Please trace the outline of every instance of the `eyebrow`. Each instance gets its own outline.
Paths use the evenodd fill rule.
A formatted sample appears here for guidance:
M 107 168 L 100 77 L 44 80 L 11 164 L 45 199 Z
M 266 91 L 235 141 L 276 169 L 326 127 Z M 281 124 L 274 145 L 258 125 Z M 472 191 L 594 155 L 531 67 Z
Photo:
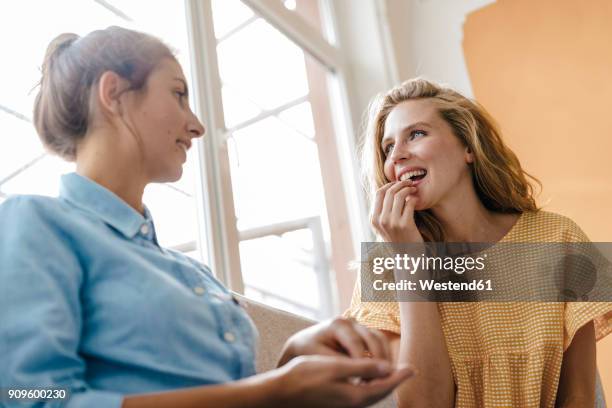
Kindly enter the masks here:
M 422 121 L 418 121 L 405 127 L 401 129 L 400 133 L 404 133 L 418 127 L 427 127 L 431 128 L 432 126 L 427 122 Z M 383 145 L 387 140 L 391 138 L 386 136 L 381 141 L 381 145 Z
M 178 81 L 182 83 L 184 86 L 184 91 L 187 96 L 189 94 L 188 89 L 188 87 L 186 81 L 183 79 L 178 77 L 174 77 L 173 79 Z

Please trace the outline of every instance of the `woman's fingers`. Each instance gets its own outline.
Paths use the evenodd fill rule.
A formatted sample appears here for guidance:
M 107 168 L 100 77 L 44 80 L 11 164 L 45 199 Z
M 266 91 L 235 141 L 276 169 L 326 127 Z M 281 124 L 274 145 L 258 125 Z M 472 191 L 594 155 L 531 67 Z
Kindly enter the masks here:
M 382 238 L 385 242 L 410 242 L 422 239 L 414 222 L 414 209 L 418 198 L 413 194 L 418 191 L 411 180 L 406 180 L 387 184 L 377 191 L 376 202 L 371 215 L 371 222 L 374 229 Z
M 404 181 L 397 182 L 393 184 L 393 185 L 386 189 L 385 195 L 381 212 L 381 215 L 384 217 L 391 214 L 391 212 L 393 205 L 393 200 L 397 192 L 403 188 L 408 187 L 413 183 L 409 180 Z
M 405 197 L 403 210 L 401 214 L 401 220 L 404 224 L 409 221 L 414 219 L 414 212 L 417 200 L 417 197 L 409 195 Z
M 326 331 L 325 337 L 340 345 L 341 348 L 345 350 L 350 357 L 357 358 L 361 358 L 365 356 L 367 351 L 370 357 L 386 360 L 391 362 L 391 357 L 390 346 L 387 338 L 379 330 L 372 330 L 362 325 L 351 319 L 342 319 L 338 318 L 333 320 Z
M 343 319 L 337 319 L 332 323 L 336 341 L 347 351 L 350 357 L 357 358 L 362 358 L 366 349 L 366 344 L 359 332 L 355 329 L 355 325 L 352 321 Z
M 385 197 L 383 203 L 382 210 L 380 214 L 380 223 L 383 228 L 387 227 L 388 228 L 396 223 L 400 218 L 404 204 L 404 198 L 417 189 L 412 186 L 412 180 L 404 180 L 406 181 L 397 182 L 386 190 Z M 396 202 L 396 198 L 399 193 L 404 197 Z
M 340 380 L 344 380 L 355 377 L 366 379 L 374 379 L 389 376 L 392 372 L 392 367 L 388 361 L 368 358 L 364 358 L 350 359 L 340 357 L 336 359 L 334 366 L 330 371 L 333 379 Z
M 292 406 L 307 406 L 360 407 L 368 406 L 390 393 L 393 388 L 413 374 L 409 368 L 395 369 L 385 360 L 366 358 L 354 359 L 346 357 L 314 356 L 298 357 L 283 368 L 283 389 L 286 395 L 285 400 L 292 402 Z
M 401 189 L 394 195 L 393 200 L 393 207 L 391 211 L 391 216 L 393 220 L 400 220 L 404 211 L 407 202 L 407 198 L 418 189 L 415 187 L 409 186 Z
M 377 338 L 379 342 L 382 346 L 384 355 L 387 356 L 387 360 L 391 362 L 392 362 L 393 357 L 391 349 L 391 344 L 389 340 L 385 334 L 382 331 L 374 329 L 371 329 L 372 334 Z
M 394 183 L 390 182 L 381 187 L 376 193 L 371 215 L 371 223 L 377 230 L 380 228 L 379 221 L 380 215 L 382 211 L 383 204 L 387 190 L 392 187 Z
M 370 380 L 372 381 L 349 382 L 342 384 L 338 384 L 341 395 L 351 396 L 349 406 L 356 407 L 369 406 L 382 399 L 392 392 L 394 388 L 414 375 L 414 370 L 408 367 L 403 367 L 398 369 L 392 369 L 387 375 Z M 359 376 L 360 378 L 365 379 L 365 376 Z
M 405 203 L 405 198 L 416 191 L 416 187 L 412 187 L 412 180 L 403 180 L 405 181 L 387 183 L 377 191 L 370 219 L 372 226 L 379 232 L 383 232 L 400 219 L 402 214 Z
M 401 367 L 393 371 L 389 376 L 364 383 L 359 385 L 356 392 L 360 393 L 359 397 L 368 405 L 372 404 L 388 395 L 393 389 L 403 382 L 415 375 L 415 373 L 413 369 L 409 367 Z
M 373 358 L 385 360 L 391 362 L 390 349 L 387 338 L 383 334 L 376 330 L 371 330 L 355 322 L 354 327 L 361 337 L 367 348 L 367 349 Z
M 321 404 L 338 407 L 363 407 L 368 406 L 389 394 L 400 383 L 414 374 L 410 368 L 394 369 L 388 361 L 369 358 L 362 358 L 356 359 L 345 357 L 310 356 L 297 358 L 286 366 L 285 381 L 289 396 L 289 400 L 294 402 L 296 406 L 320 406 Z M 301 385 L 296 388 L 296 382 Z M 297 392 L 290 392 L 297 388 Z

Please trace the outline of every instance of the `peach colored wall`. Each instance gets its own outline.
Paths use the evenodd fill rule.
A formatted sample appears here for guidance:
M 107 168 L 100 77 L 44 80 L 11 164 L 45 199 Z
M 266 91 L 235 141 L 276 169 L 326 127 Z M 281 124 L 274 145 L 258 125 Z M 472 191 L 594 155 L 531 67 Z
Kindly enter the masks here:
M 609 44 L 612 37 L 612 3 L 608 0 L 591 0 L 587 2 L 572 0 L 501 0 L 468 15 L 464 27 L 463 49 L 475 97 L 482 103 L 499 122 L 504 136 L 527 170 L 541 180 L 544 187 L 539 202 L 546 209 L 567 215 L 578 223 L 593 241 L 612 241 L 612 52 Z M 608 399 L 612 398 L 612 335 L 598 343 L 598 364 Z

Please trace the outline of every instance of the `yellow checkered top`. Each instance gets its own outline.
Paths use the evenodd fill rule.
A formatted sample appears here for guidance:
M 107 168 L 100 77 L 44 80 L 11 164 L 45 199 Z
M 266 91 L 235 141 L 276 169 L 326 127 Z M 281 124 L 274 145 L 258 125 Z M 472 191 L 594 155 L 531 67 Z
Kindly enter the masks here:
M 597 341 L 612 332 L 612 303 L 594 302 L 548 303 L 526 302 L 467 302 L 463 303 L 442 302 L 438 304 L 442 326 L 451 362 L 456 389 L 455 406 L 460 408 L 477 407 L 554 407 L 564 351 L 568 348 L 576 331 L 590 321 L 594 321 Z M 573 221 L 566 217 L 545 211 L 524 212 L 501 242 L 588 242 L 587 236 Z M 358 278 L 349 310 L 344 313 L 366 326 L 400 334 L 399 308 L 397 302 L 361 302 L 360 280 Z M 517 269 L 516 274 L 520 277 L 521 271 Z

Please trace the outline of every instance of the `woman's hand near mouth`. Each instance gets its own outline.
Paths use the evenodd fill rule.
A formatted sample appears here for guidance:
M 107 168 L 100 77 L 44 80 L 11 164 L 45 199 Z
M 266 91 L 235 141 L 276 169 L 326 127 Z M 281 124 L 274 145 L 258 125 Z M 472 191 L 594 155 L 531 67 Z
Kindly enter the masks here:
M 417 187 L 412 186 L 412 180 L 399 181 L 391 182 L 383 186 L 377 191 L 373 208 L 372 209 L 370 220 L 374 229 L 382 238 L 385 242 L 404 243 L 418 243 L 424 241 L 414 221 L 414 210 L 417 199 L 413 194 L 417 191 Z
M 390 342 L 394 361 L 397 364 L 409 365 L 416 368 L 420 375 L 398 387 L 396 393 L 399 408 L 418 406 L 454 407 L 454 383 L 449 356 L 442 330 L 437 302 L 411 302 L 398 299 L 401 328 L 401 334 L 385 332 Z M 417 227 L 414 218 L 414 212 L 417 198 L 414 194 L 418 189 L 412 185 L 412 179 L 388 183 L 377 191 L 371 215 L 372 226 L 385 242 L 423 244 L 424 240 Z M 405 278 L 402 274 L 395 273 L 395 280 Z

